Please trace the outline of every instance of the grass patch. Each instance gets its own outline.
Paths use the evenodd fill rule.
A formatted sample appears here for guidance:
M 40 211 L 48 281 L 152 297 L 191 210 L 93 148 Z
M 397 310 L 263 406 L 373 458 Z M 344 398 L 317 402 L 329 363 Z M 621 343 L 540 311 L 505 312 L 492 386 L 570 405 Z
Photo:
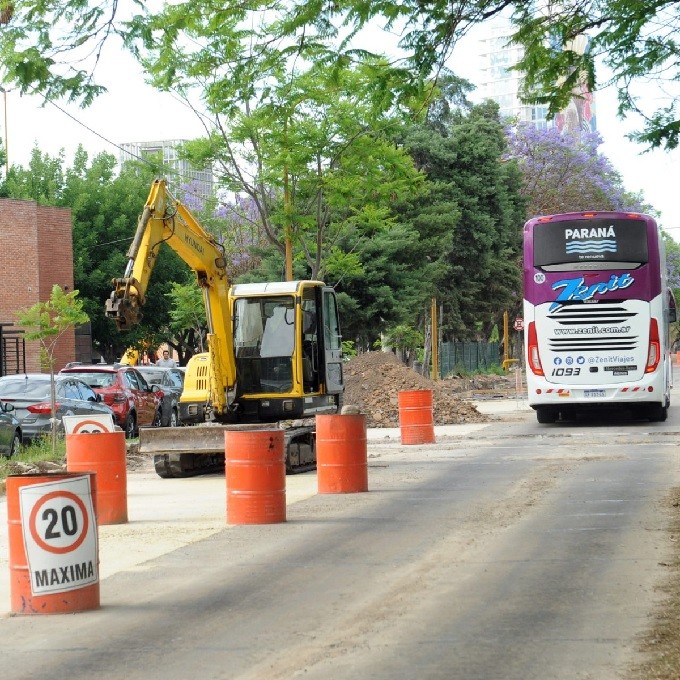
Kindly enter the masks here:
M 0 457 L 0 492 L 4 493 L 5 485 L 5 480 L 8 475 L 20 473 L 25 470 L 25 466 L 37 467 L 38 469 L 42 466 L 49 463 L 60 464 L 65 463 L 66 451 L 65 441 L 63 437 L 57 439 L 56 450 L 53 454 L 51 438 L 45 437 L 37 440 L 28 445 L 21 446 L 19 452 L 11 458 Z

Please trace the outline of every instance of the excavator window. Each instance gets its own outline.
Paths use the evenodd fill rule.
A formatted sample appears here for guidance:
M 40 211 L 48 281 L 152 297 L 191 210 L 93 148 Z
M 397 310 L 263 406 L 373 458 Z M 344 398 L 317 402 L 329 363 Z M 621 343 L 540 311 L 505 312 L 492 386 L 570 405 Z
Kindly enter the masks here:
M 234 341 L 236 353 L 237 374 L 240 391 L 245 394 L 274 392 L 282 393 L 291 391 L 293 378 L 292 365 L 295 342 L 295 309 L 293 296 L 240 298 L 236 300 L 234 306 Z

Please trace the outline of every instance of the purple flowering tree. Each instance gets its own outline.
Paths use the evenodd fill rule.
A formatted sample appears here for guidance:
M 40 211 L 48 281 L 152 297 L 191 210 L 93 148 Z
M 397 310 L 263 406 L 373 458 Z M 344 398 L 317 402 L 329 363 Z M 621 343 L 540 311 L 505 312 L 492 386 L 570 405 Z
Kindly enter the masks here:
M 621 177 L 607 158 L 597 150 L 603 141 L 598 133 L 585 133 L 575 134 L 561 133 L 556 129 L 539 130 L 527 123 L 509 127 L 507 132 L 509 148 L 505 158 L 517 160 L 524 177 L 524 187 L 522 192 L 528 201 L 527 209 L 530 216 L 587 210 L 620 210 L 643 211 L 645 207 L 640 196 L 631 194 L 624 189 Z
M 258 207 L 250 196 L 238 193 L 222 200 L 214 197 L 207 199 L 202 195 L 197 182 L 190 182 L 181 185 L 180 190 L 183 203 L 196 218 L 204 229 L 213 235 L 223 247 L 227 261 L 230 280 L 235 280 L 238 276 L 257 268 L 261 259 L 254 253 L 265 245 L 266 240 L 259 217 Z

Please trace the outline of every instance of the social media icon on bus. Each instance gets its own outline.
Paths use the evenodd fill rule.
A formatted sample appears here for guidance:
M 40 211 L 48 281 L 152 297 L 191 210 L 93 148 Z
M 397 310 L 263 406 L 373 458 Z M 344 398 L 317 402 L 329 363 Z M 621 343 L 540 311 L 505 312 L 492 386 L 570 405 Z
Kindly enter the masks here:
M 562 358 L 558 356 L 554 358 L 554 364 L 557 365 L 561 365 L 562 363 Z
M 578 356 L 577 359 L 577 364 L 581 365 L 585 363 L 585 357 L 583 356 Z
M 567 365 L 571 365 L 575 362 L 574 361 L 573 357 L 569 356 L 570 357 L 566 357 L 565 361 Z

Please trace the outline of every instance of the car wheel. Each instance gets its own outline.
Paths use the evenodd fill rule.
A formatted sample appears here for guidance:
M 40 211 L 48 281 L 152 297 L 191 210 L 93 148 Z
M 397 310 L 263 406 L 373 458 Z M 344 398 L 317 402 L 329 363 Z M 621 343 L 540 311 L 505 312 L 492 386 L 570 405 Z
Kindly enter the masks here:
M 134 437 L 136 433 L 136 419 L 134 413 L 130 412 L 128 415 L 125 422 L 125 437 L 129 439 Z
M 177 427 L 179 424 L 179 420 L 177 410 L 173 408 L 171 411 L 169 420 L 168 425 L 170 427 Z
M 14 434 L 10 447 L 9 452 L 9 457 L 13 457 L 19 453 L 21 445 L 21 433 L 17 430 Z

